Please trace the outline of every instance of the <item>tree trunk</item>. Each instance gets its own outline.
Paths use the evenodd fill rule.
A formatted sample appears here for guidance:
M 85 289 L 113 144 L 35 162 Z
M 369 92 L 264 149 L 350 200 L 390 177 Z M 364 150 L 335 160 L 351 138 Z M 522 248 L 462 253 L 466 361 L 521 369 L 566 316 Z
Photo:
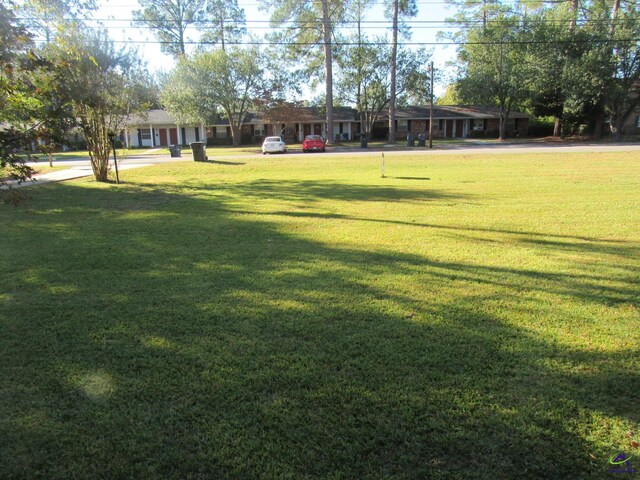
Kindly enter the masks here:
M 223 52 L 226 51 L 225 48 L 225 36 L 224 23 L 224 19 L 221 19 L 221 47 Z
M 96 180 L 102 182 L 108 181 L 109 163 L 109 158 L 111 149 L 107 133 L 107 122 L 105 114 L 95 113 L 89 113 L 85 111 L 84 115 L 80 115 L 82 126 L 88 148 L 93 172 Z
M 508 119 L 509 113 L 505 111 L 506 106 L 505 108 L 504 104 L 501 108 L 499 120 L 499 140 L 502 141 L 506 139 L 506 127 Z
M 622 131 L 623 123 L 623 115 L 619 114 L 615 115 L 611 115 L 611 119 L 613 122 L 612 126 L 614 130 L 613 133 L 614 133 L 614 137 L 616 142 L 620 142 L 621 140 Z
M 240 146 L 241 140 L 241 125 L 239 125 L 233 122 L 230 122 L 231 133 L 232 137 L 232 143 L 234 147 Z
M 603 137 L 604 123 L 604 112 L 601 111 L 596 114 L 593 136 L 594 139 L 599 139 Z
M 322 0 L 323 26 L 324 49 L 325 59 L 326 89 L 326 112 L 327 134 L 327 144 L 333 144 L 334 141 L 333 136 L 333 126 L 334 122 L 333 117 L 333 101 L 332 68 L 332 57 L 331 30 L 329 18 L 329 13 L 328 0 Z
M 362 66 L 363 62 L 362 55 L 362 38 L 361 33 L 362 11 L 362 0 L 359 0 L 358 3 L 357 25 L 358 45 L 358 59 L 357 57 L 358 64 L 357 68 L 358 68 L 357 76 L 358 80 L 356 98 L 356 107 L 359 112 L 361 134 L 366 132 L 363 131 L 364 115 L 362 111 L 361 104 L 362 78 Z
M 612 39 L 614 35 L 615 31 L 615 24 L 620 6 L 620 0 L 614 0 L 614 2 L 611 21 L 609 34 L 609 38 Z
M 579 7 L 578 0 L 570 0 L 571 6 L 572 18 L 569 25 L 569 31 L 572 33 L 575 29 L 577 21 L 578 5 Z
M 396 131 L 395 127 L 396 105 L 396 82 L 397 60 L 398 28 L 398 19 L 399 9 L 398 0 L 393 0 L 393 20 L 392 33 L 393 37 L 392 42 L 391 73 L 390 84 L 390 93 L 389 116 L 389 143 L 394 144 L 396 143 Z
M 553 133 L 553 137 L 561 137 L 561 128 L 562 122 L 560 117 L 555 117 L 555 120 Z

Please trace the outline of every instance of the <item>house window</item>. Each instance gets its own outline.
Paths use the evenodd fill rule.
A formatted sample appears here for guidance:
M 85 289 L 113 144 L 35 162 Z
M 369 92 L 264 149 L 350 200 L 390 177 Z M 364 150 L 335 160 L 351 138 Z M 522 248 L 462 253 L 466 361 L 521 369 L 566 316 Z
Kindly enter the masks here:
M 256 125 L 254 129 L 254 135 L 257 136 L 263 136 L 265 135 L 264 130 L 264 125 Z
M 636 127 L 639 128 L 640 128 L 640 114 L 638 117 L 637 115 L 636 122 Z
M 400 131 L 407 131 L 408 129 L 408 120 L 398 120 L 397 123 L 397 130 Z
M 472 125 L 472 130 L 477 131 L 485 130 L 484 129 L 484 120 L 482 119 L 474 119 Z
M 150 140 L 151 138 L 151 130 L 149 129 L 140 129 L 141 138 L 144 140 Z

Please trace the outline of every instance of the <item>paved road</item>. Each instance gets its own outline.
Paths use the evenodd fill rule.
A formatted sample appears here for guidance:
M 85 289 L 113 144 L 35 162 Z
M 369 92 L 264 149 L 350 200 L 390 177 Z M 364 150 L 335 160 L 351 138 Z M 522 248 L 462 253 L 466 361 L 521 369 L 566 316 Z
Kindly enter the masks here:
M 290 148 L 286 156 L 296 155 L 331 156 L 347 154 L 357 156 L 376 155 L 383 152 L 387 155 L 414 155 L 418 156 L 433 155 L 455 155 L 532 153 L 613 152 L 640 152 L 640 143 L 608 144 L 595 144 L 585 143 L 560 145 L 551 143 L 508 143 L 500 144 L 469 141 L 462 144 L 439 144 L 434 149 L 418 148 L 409 148 L 397 146 L 391 147 L 379 147 L 363 149 L 348 147 L 335 147 L 324 153 L 315 153 L 303 154 L 299 148 Z M 88 160 L 81 159 L 55 160 L 54 166 L 68 166 L 69 168 L 36 176 L 36 182 L 26 182 L 21 186 L 38 185 L 83 177 L 92 175 L 91 166 Z M 148 154 L 129 155 L 124 159 L 119 161 L 119 170 L 123 171 L 134 168 L 138 168 L 155 164 L 178 161 L 191 162 L 193 157 L 187 149 L 180 158 L 172 158 L 168 155 Z M 254 158 L 264 158 L 256 147 L 256 154 L 243 154 L 227 156 L 209 156 L 209 161 L 220 162 L 231 160 Z M 31 165 L 38 166 L 48 164 L 45 160 Z M 11 186 L 18 186 L 14 182 Z

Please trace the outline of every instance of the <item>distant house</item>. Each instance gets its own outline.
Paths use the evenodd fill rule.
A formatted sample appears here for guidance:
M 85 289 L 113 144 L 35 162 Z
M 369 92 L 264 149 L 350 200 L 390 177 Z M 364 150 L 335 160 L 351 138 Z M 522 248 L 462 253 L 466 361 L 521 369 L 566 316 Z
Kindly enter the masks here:
M 203 141 L 206 137 L 206 131 L 204 125 L 181 125 L 177 123 L 175 119 L 164 110 L 154 109 L 144 114 L 134 115 L 129 118 L 127 122 L 128 126 L 123 132 L 122 139 L 126 147 L 163 147 L 171 145 L 180 145 L 185 146 L 192 142 Z
M 249 112 L 244 119 L 242 130 L 243 143 L 257 143 L 266 136 L 281 136 L 289 143 L 303 142 L 305 135 L 320 135 L 327 138 L 325 114 L 319 109 L 315 107 L 284 106 L 278 109 L 273 109 L 268 112 Z M 334 137 L 343 140 L 352 140 L 359 135 L 359 122 L 357 122 L 357 110 L 346 107 L 335 107 L 334 112 Z M 212 143 L 225 143 L 223 139 L 231 139 L 231 133 L 228 120 L 222 119 L 208 129 L 209 138 L 214 139 Z
M 195 141 L 206 141 L 210 144 L 231 144 L 231 130 L 227 119 L 221 119 L 213 125 L 180 125 L 164 110 L 150 110 L 147 114 L 131 116 L 128 126 L 123 132 L 122 139 L 126 146 L 137 147 L 161 147 L 176 144 L 186 146 Z M 316 107 L 303 107 L 290 105 L 264 112 L 249 112 L 245 117 L 241 130 L 241 144 L 261 143 L 265 136 L 282 136 L 287 143 L 299 143 L 308 135 L 313 134 L 328 138 L 325 113 Z M 499 111 L 495 108 L 472 106 L 433 106 L 433 136 L 442 138 L 498 137 Z M 410 132 L 415 135 L 428 132 L 429 118 L 429 107 L 418 106 L 396 109 L 396 134 L 398 139 L 404 139 Z M 358 111 L 349 107 L 334 107 L 334 129 L 332 137 L 334 141 L 347 141 L 360 139 L 361 127 Z M 507 136 L 526 136 L 528 127 L 528 115 L 520 112 L 511 112 L 507 126 Z M 384 139 L 388 137 L 388 118 L 384 115 L 373 126 L 372 138 Z
M 498 137 L 500 115 L 498 108 L 474 106 L 433 106 L 433 137 L 445 138 Z M 429 106 L 424 106 L 400 108 L 396 110 L 396 133 L 398 138 L 404 138 L 410 133 L 417 135 L 421 133 L 427 133 L 429 129 Z M 529 115 L 521 112 L 510 112 L 505 133 L 509 136 L 527 136 Z M 388 117 L 385 116 L 381 122 L 377 122 L 374 126 L 388 130 Z

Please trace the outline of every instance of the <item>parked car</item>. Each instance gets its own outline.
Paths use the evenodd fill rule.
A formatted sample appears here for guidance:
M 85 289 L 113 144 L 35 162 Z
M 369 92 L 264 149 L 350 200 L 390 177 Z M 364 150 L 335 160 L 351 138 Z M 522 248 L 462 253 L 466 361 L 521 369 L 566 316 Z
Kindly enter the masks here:
M 326 148 L 325 143 L 321 136 L 317 135 L 307 135 L 304 140 L 302 146 L 302 150 L 304 154 L 310 151 L 318 151 L 325 152 Z
M 286 153 L 286 145 L 284 141 L 280 137 L 274 136 L 266 137 L 263 143 L 262 148 L 263 155 L 266 155 L 268 153 L 275 153 L 279 152 L 282 153 Z

